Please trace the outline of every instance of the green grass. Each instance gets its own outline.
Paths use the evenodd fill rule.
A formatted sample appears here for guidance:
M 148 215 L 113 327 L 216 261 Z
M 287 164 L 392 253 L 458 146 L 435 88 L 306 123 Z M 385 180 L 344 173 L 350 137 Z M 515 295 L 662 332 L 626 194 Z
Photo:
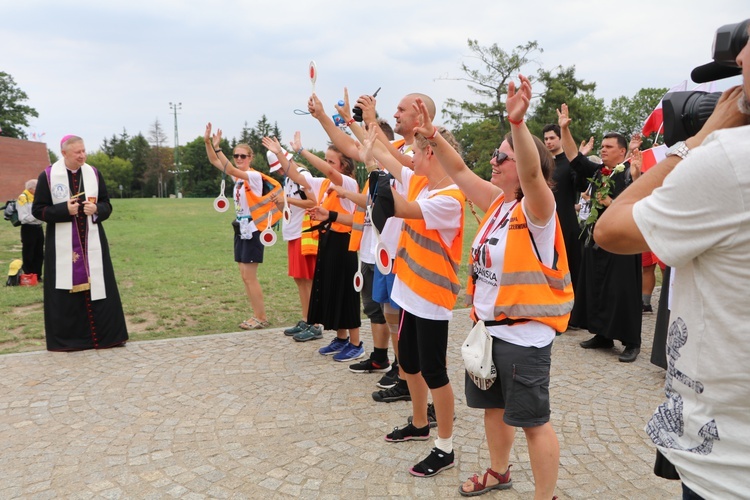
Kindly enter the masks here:
M 108 240 L 131 340 L 161 339 L 238 331 L 238 323 L 252 315 L 237 266 L 233 259 L 232 211 L 221 214 L 214 211 L 211 199 L 113 199 L 113 215 L 104 225 Z M 2 287 L 0 294 L 0 354 L 45 349 L 42 303 L 42 286 L 32 287 Z M 300 317 L 299 297 L 293 280 L 287 276 L 286 245 L 279 232 L 277 244 L 265 250 L 264 262 L 259 268 L 259 279 L 263 289 L 268 319 L 275 328 L 296 324 Z M 9 260 L 21 257 L 20 230 L 3 221 L 0 231 L 0 269 L 8 269 Z M 477 228 L 477 222 L 467 209 L 463 256 L 459 281 L 465 286 L 468 270 L 468 248 Z M 463 298 L 458 298 L 457 307 L 464 307 Z

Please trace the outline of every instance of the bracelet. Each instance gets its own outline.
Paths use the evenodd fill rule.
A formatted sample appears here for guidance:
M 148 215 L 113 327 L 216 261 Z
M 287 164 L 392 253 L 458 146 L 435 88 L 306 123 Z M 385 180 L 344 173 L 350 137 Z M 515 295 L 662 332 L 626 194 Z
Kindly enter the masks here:
M 339 215 L 338 212 L 334 211 L 329 211 L 329 215 L 328 219 L 331 223 L 336 222 L 338 215 Z
M 216 152 L 214 153 L 218 153 L 222 151 L 221 149 L 215 149 L 214 151 Z
M 352 118 L 346 121 L 346 126 L 349 127 L 356 121 L 354 118 Z
M 510 123 L 517 126 L 521 125 L 524 122 L 523 117 L 521 120 L 515 121 L 508 117 L 507 119 L 509 123 Z
M 300 147 L 296 152 L 297 155 L 301 155 L 302 151 L 303 153 L 304 148 L 302 147 Z
M 438 131 L 437 127 L 434 127 L 434 130 L 431 136 L 424 138 L 428 141 L 430 141 L 434 140 L 438 132 Z

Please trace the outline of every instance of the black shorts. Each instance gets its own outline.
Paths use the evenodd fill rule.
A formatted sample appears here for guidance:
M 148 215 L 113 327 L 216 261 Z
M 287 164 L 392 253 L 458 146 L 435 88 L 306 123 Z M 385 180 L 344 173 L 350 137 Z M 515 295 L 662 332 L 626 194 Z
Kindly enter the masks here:
M 237 233 L 234 237 L 234 252 L 235 262 L 242 263 L 262 263 L 264 254 L 264 246 L 261 242 L 260 237 L 260 231 L 255 231 L 251 240 L 242 239 Z
M 429 389 L 436 389 L 447 385 L 449 381 L 447 372 L 446 359 L 448 336 L 448 320 L 433 320 L 420 318 L 402 309 L 401 314 L 398 342 L 399 350 L 398 360 L 402 370 L 409 374 L 421 373 Z
M 504 422 L 513 427 L 533 427 L 545 424 L 550 418 L 549 386 L 551 362 L 551 343 L 541 348 L 518 346 L 493 337 L 493 361 L 498 373 L 495 383 L 488 390 L 480 390 L 467 374 L 465 378 L 465 392 L 467 405 L 472 408 L 495 409 L 505 409 Z

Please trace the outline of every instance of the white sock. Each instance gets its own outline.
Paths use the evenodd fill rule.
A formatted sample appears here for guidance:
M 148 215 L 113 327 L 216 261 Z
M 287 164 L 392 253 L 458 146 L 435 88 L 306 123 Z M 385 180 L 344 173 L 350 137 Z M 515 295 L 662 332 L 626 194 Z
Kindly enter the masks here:
M 453 440 L 452 436 L 448 438 L 441 438 L 438 436 L 435 441 L 435 447 L 447 453 L 451 453 L 453 450 Z

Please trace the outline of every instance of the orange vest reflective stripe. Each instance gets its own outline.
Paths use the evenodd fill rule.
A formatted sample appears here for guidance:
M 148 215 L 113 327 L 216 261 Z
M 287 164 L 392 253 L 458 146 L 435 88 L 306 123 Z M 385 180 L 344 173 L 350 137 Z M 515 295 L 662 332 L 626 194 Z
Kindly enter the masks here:
M 278 209 L 275 202 L 271 201 L 271 197 L 275 194 L 280 195 L 282 191 L 280 183 L 271 177 L 262 172 L 258 172 L 262 177 L 262 181 L 266 186 L 266 183 L 270 184 L 270 188 L 267 193 L 261 196 L 255 195 L 249 186 L 249 182 L 245 181 L 245 192 L 251 220 L 253 220 L 257 229 L 261 231 L 265 230 L 268 226 L 268 214 L 271 213 L 271 225 L 276 224 L 280 219 L 282 215 Z
M 411 290 L 424 299 L 447 309 L 452 309 L 455 304 L 460 287 L 458 273 L 462 250 L 464 210 L 465 197 L 459 189 L 450 189 L 441 191 L 432 196 L 449 196 L 459 200 L 461 208 L 461 224 L 450 246 L 446 245 L 441 238 L 438 230 L 427 229 L 424 219 L 404 219 L 404 225 L 399 242 L 394 270 L 400 280 Z M 427 184 L 427 178 L 416 175 L 411 181 L 407 198 L 410 202 L 416 200 L 418 195 Z
M 335 211 L 339 213 L 351 213 L 343 207 L 337 193 L 333 191 L 326 196 L 326 192 L 332 182 L 328 179 L 325 179 L 322 183 L 318 197 L 318 200 L 323 200 L 320 204 L 320 206 L 330 211 Z M 351 227 L 338 222 L 333 222 L 331 225 L 331 230 L 337 232 L 344 233 L 348 233 L 351 231 Z
M 499 284 L 494 310 L 495 320 L 512 319 L 529 319 L 545 324 L 560 332 L 566 331 L 574 300 L 574 295 L 562 233 L 558 219 L 556 226 L 554 245 L 555 256 L 552 268 L 545 266 L 537 256 L 520 202 L 513 210 L 509 224 L 502 273 L 498 280 Z M 490 216 L 503 201 L 504 196 L 500 196 L 488 209 L 479 228 L 483 228 Z M 473 297 L 475 286 L 470 276 L 466 295 Z M 472 309 L 471 317 L 476 320 L 475 313 Z M 469 262 L 473 270 L 474 259 Z
M 365 208 L 357 205 L 353 216 L 353 223 L 351 229 L 351 234 L 348 251 L 359 251 L 361 245 L 361 241 L 365 224 L 365 218 L 366 212 Z M 367 179 L 361 192 L 369 197 L 369 179 Z

